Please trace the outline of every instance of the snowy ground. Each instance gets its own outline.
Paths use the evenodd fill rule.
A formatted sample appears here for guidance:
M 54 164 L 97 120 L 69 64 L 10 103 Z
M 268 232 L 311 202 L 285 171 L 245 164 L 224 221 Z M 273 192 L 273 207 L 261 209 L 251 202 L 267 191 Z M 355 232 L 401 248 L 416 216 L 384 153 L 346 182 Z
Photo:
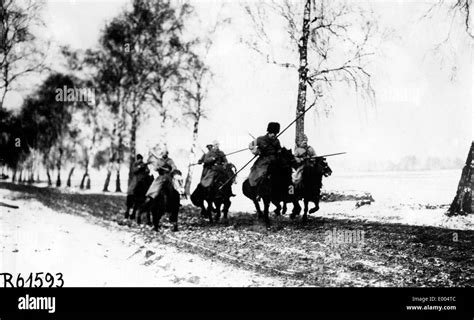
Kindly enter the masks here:
M 78 216 L 58 213 L 46 207 L 34 199 L 22 199 L 13 202 L 21 208 L 17 209 L 0 208 L 0 272 L 8 272 L 14 274 L 36 272 L 63 273 L 66 286 L 151 286 L 282 286 L 278 280 L 234 267 L 225 263 L 205 259 L 193 254 L 178 252 L 176 248 L 153 242 L 145 243 L 144 239 L 128 228 L 104 221 L 88 215 Z M 20 196 L 17 192 L 0 189 L 0 199 L 8 199 Z
M 273 226 L 268 229 L 255 220 L 253 204 L 241 195 L 240 184 L 234 186 L 234 197 L 229 221 L 211 225 L 200 218 L 196 209 L 184 201 L 179 220 L 181 232 L 174 234 L 166 229 L 159 235 L 147 229 L 138 229 L 134 223 L 121 224 L 125 195 L 118 193 L 103 193 L 96 184 L 92 190 L 84 191 L 73 188 L 45 188 L 45 183 L 36 185 L 0 183 L 0 201 L 19 205 L 20 209 L 0 208 L 0 272 L 63 272 L 67 286 L 288 286 L 296 285 L 339 286 L 472 286 L 472 244 L 474 240 L 474 216 L 448 218 L 444 214 L 453 198 L 461 172 L 457 170 L 427 172 L 336 174 L 324 180 L 324 191 L 336 190 L 340 194 L 371 194 L 376 201 L 356 209 L 356 201 L 321 202 L 319 211 L 311 216 L 309 223 L 303 226 L 299 220 L 292 221 L 286 216 L 276 219 L 272 214 Z M 334 230 L 365 230 L 366 240 L 362 245 L 343 245 L 332 247 L 325 242 L 325 233 Z

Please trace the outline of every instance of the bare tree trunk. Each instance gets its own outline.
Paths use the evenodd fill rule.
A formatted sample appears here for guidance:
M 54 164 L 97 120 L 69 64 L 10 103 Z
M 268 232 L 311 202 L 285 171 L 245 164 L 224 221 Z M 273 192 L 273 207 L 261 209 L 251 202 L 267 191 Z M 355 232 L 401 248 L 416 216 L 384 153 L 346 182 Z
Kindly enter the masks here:
M 88 175 L 88 173 L 89 172 L 85 171 L 81 180 L 80 187 L 81 190 L 84 189 L 85 181 Z
M 86 189 L 89 190 L 91 189 L 91 180 L 89 175 L 88 174 L 86 185 Z
M 12 177 L 11 181 L 13 182 L 11 183 L 14 183 L 16 178 L 17 171 L 16 166 L 13 170 Z
M 46 171 L 48 182 L 48 186 L 52 186 L 52 181 L 49 168 L 48 166 L 46 169 Z
M 456 195 L 448 211 L 447 215 L 451 216 L 456 215 L 471 214 L 474 212 L 474 208 L 472 196 L 472 190 L 474 181 L 473 164 L 472 160 L 474 151 L 474 142 L 472 142 L 470 150 L 464 167 L 462 173 L 458 186 Z
M 188 166 L 188 172 L 185 181 L 185 185 L 184 187 L 185 191 L 185 195 L 186 197 L 190 196 L 191 192 L 191 187 L 193 171 L 194 166 L 193 166 L 191 162 L 194 161 L 196 152 L 198 134 L 199 132 L 199 125 L 200 117 L 196 117 L 195 122 L 194 120 L 193 132 L 192 145 L 190 153 L 190 162 Z
M 120 171 L 121 165 L 123 158 L 123 136 L 122 132 L 124 132 L 125 126 L 125 113 L 123 110 L 123 106 L 121 106 L 120 123 L 118 129 L 118 135 L 117 156 L 116 181 L 116 185 L 115 192 L 122 192 L 121 188 L 120 177 Z
M 18 182 L 21 183 L 23 182 L 22 176 L 23 172 L 23 169 L 20 169 L 20 173 Z
M 128 183 L 132 177 L 133 173 L 133 164 L 135 160 L 136 154 L 136 134 L 138 122 L 138 113 L 137 106 L 134 106 L 131 116 L 132 117 L 130 133 L 130 151 L 129 162 L 129 166 Z
M 120 173 L 120 163 L 119 161 L 118 166 L 116 170 L 116 187 L 115 192 L 122 192 L 121 190 Z
M 61 182 L 61 163 L 63 152 L 62 148 L 60 148 L 59 151 L 59 158 L 57 164 L 57 174 L 56 187 L 60 187 L 62 183 Z
M 110 166 L 110 164 L 107 169 L 107 173 L 106 178 L 104 183 L 103 192 L 108 192 L 108 187 L 109 185 L 112 172 Z
M 71 187 L 71 181 L 75 168 L 75 166 L 73 166 L 70 170 L 68 176 L 67 183 L 67 187 Z
M 89 160 L 87 157 L 85 165 L 85 171 L 80 184 L 80 188 L 81 190 L 84 189 L 84 184 L 86 179 L 89 175 L 88 170 L 89 164 Z
M 60 187 L 62 183 L 61 180 L 60 169 L 61 171 L 60 165 L 57 169 L 57 176 L 56 183 L 56 187 Z
M 299 75 L 298 94 L 297 105 L 296 117 L 299 117 L 304 111 L 306 107 L 307 79 L 308 68 L 307 51 L 308 40 L 310 31 L 311 0 L 306 0 L 304 10 L 302 32 L 302 36 L 299 43 L 299 67 L 298 71 Z M 304 133 L 304 116 L 301 116 L 296 122 L 296 126 L 295 143 L 298 144 L 301 138 Z

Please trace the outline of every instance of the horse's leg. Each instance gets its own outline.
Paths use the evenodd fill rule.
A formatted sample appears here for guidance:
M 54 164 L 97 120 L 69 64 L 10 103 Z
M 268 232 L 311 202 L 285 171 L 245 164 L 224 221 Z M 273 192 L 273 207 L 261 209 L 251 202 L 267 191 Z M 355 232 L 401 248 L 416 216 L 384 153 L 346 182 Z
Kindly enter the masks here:
M 149 214 L 149 212 L 153 203 L 153 198 L 147 197 L 143 203 L 139 208 L 137 211 L 137 214 L 136 221 L 139 226 L 141 223 L 141 218 L 143 213 L 146 212 Z
M 208 200 L 206 200 L 208 206 L 207 207 L 206 214 L 208 218 L 210 223 L 213 223 L 212 210 L 213 210 L 212 201 Z
M 151 211 L 153 210 L 148 210 L 146 213 L 146 223 L 148 226 L 152 226 L 153 225 L 155 218 L 154 214 L 153 217 L 153 223 L 152 222 Z
M 173 210 L 170 214 L 170 221 L 173 225 L 173 229 L 172 230 L 173 232 L 177 232 L 178 230 L 178 217 L 179 209 L 177 210 Z
M 133 220 L 134 218 L 135 220 L 137 210 L 138 210 L 142 202 L 143 201 L 137 201 L 139 200 L 135 199 L 132 209 L 132 213 L 129 218 Z
M 299 215 L 301 211 L 301 207 L 297 198 L 296 197 L 293 201 L 293 208 L 292 212 L 290 216 L 290 219 L 295 219 L 297 215 Z
M 283 202 L 282 213 L 281 211 L 282 215 L 286 214 L 287 210 L 287 203 L 285 202 Z
M 315 205 L 314 208 L 311 209 L 310 208 L 309 213 L 314 213 L 319 210 L 319 202 L 320 200 L 321 188 L 319 188 L 318 191 L 315 196 L 314 201 L 313 201 Z
M 282 208 L 280 203 L 279 201 L 276 201 L 272 203 L 274 204 L 276 208 L 275 208 L 274 212 L 276 216 L 280 216 Z
M 160 221 L 162 216 L 164 212 L 163 212 L 162 208 L 153 208 L 152 212 L 153 214 L 153 228 L 155 231 L 159 231 L 160 227 Z
M 230 198 L 227 198 L 224 202 L 223 213 L 224 215 L 224 219 L 228 220 L 228 212 L 231 205 L 231 203 Z
M 207 213 L 204 201 L 204 199 L 200 204 L 201 211 L 200 214 L 202 217 L 206 217 L 207 215 Z
M 304 223 L 306 223 L 308 219 L 307 215 L 308 211 L 308 206 L 309 200 L 305 198 L 304 201 L 304 211 L 302 219 L 303 224 Z
M 220 219 L 221 215 L 221 201 L 214 201 L 216 211 L 215 220 L 217 223 Z
M 128 219 L 130 217 L 129 214 L 130 210 L 134 205 L 135 202 L 136 204 L 136 201 L 133 201 L 132 197 L 134 197 L 131 195 L 127 195 L 126 202 L 126 210 L 124 216 L 125 219 Z
M 256 209 L 257 214 L 257 218 L 259 219 L 263 217 L 263 213 L 260 208 L 259 201 L 255 199 L 253 199 L 254 204 Z
M 270 200 L 268 199 L 264 199 L 264 211 L 263 216 L 265 224 L 268 226 L 270 225 L 269 212 Z

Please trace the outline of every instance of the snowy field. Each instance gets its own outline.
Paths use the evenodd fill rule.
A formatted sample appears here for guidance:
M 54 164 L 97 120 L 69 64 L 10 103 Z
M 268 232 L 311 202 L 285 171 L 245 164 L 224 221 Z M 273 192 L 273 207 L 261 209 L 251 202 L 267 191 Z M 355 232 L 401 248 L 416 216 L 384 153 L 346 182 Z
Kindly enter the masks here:
M 367 286 L 456 286 L 469 284 L 472 277 L 468 261 L 472 258 L 472 231 L 474 227 L 473 216 L 449 218 L 444 214 L 454 196 L 461 170 L 451 171 L 341 174 L 337 173 L 324 180 L 324 191 L 352 195 L 371 194 L 376 201 L 356 209 L 356 201 L 321 202 L 319 211 L 312 215 L 307 225 L 302 225 L 300 220 L 291 221 L 286 217 L 276 218 L 272 215 L 273 225 L 269 230 L 256 220 L 252 203 L 240 194 L 240 183 L 234 186 L 234 197 L 229 221 L 212 225 L 200 218 L 197 210 L 184 201 L 179 220 L 180 232 L 173 234 L 166 228 L 158 234 L 147 228 L 139 227 L 133 222 L 123 224 L 124 193 L 104 193 L 95 185 L 92 190 L 82 191 L 75 188 L 45 189 L 45 183 L 35 185 L 2 183 L 5 189 L 0 188 L 0 198 L 3 202 L 18 205 L 19 209 L 0 208 L 0 269 L 12 272 L 62 272 L 68 286 Z M 361 245 L 332 247 L 325 242 L 324 234 L 333 229 L 342 230 L 364 230 L 367 238 Z M 455 233 L 460 241 L 452 240 Z
M 320 210 L 314 216 L 349 219 L 358 219 L 414 225 L 419 225 L 440 227 L 465 230 L 474 230 L 474 216 L 448 218 L 445 214 L 455 195 L 462 170 L 440 170 L 438 171 L 394 172 L 335 173 L 330 177 L 323 179 L 323 192 L 329 193 L 333 192 L 351 194 L 359 194 L 370 193 L 375 201 L 370 205 L 363 206 L 359 208 L 355 207 L 356 201 L 325 202 L 320 205 Z M 231 210 L 236 211 L 251 212 L 255 210 L 253 205 L 241 192 L 239 183 L 232 188 L 237 195 L 233 200 Z
M 0 208 L 0 271 L 25 275 L 36 272 L 62 273 L 65 287 L 119 287 L 137 286 L 141 287 L 170 286 L 282 286 L 281 281 L 249 271 L 242 270 L 221 262 L 204 259 L 199 256 L 179 251 L 173 247 L 154 242 L 146 241 L 141 235 L 140 229 L 133 231 L 129 228 L 105 221 L 88 215 L 78 216 L 66 214 L 59 214 L 34 199 L 21 199 L 22 195 L 18 192 L 0 189 L 0 199 L 21 198 L 14 201 L 19 209 Z

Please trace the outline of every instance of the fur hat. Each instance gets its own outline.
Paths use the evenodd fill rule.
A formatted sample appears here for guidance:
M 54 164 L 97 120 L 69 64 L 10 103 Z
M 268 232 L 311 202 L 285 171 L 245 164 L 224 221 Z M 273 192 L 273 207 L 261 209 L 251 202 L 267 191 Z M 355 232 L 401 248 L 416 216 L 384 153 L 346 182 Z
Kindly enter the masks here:
M 267 132 L 270 133 L 278 134 L 280 131 L 280 124 L 276 122 L 269 122 L 267 128 Z

